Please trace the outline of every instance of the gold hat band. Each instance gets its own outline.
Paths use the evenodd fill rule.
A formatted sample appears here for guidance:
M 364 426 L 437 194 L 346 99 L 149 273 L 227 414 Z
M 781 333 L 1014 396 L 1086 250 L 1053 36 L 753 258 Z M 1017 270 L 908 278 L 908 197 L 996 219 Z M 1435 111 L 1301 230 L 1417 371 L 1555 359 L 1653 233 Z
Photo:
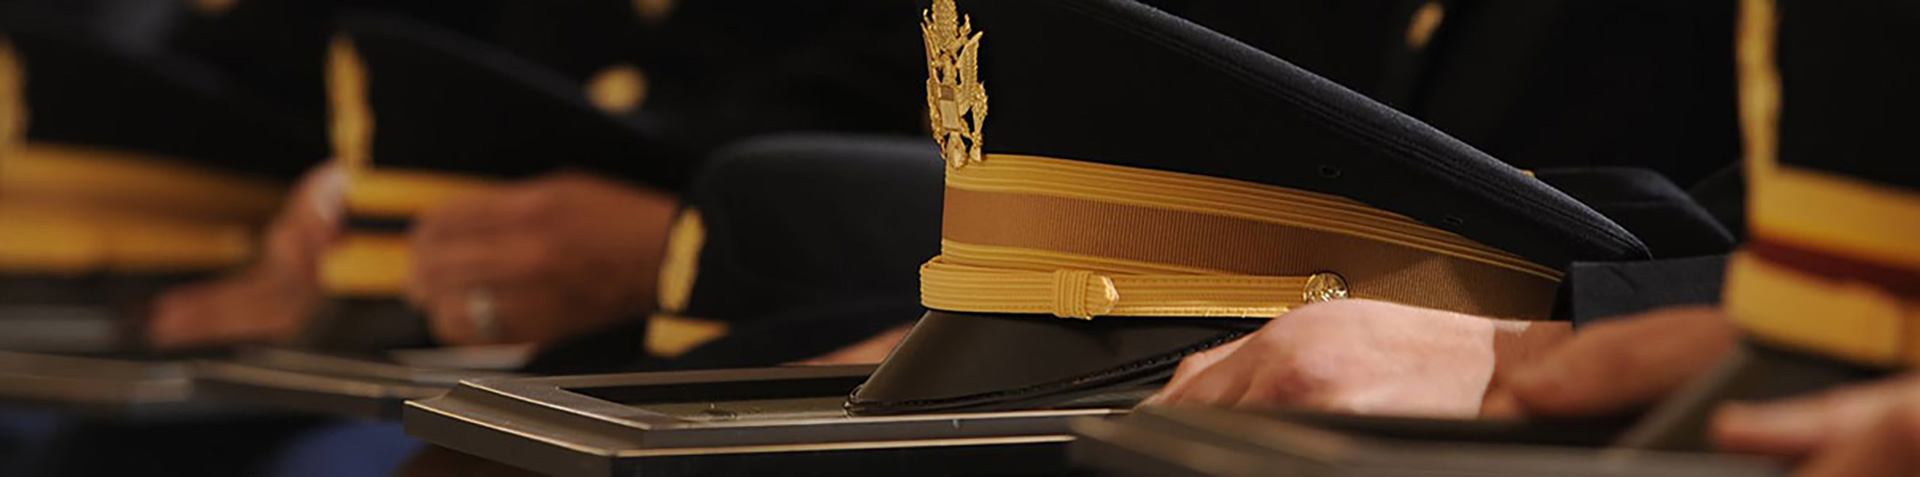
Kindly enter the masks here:
M 15 273 L 70 275 L 104 272 L 161 273 L 212 271 L 238 265 L 251 258 L 254 250 L 251 231 L 243 225 L 193 222 L 168 219 L 19 205 L 0 205 L 0 270 Z
M 1116 204 L 1198 213 L 1342 234 L 1375 241 L 1386 242 L 1556 279 L 1562 274 L 1557 270 L 1400 215 L 1337 196 L 1213 177 L 1043 157 L 993 154 L 987 157 L 991 165 L 950 170 L 945 183 L 949 189 L 1072 198 Z
M 1332 273 L 1351 286 L 1351 295 L 1496 317 L 1544 320 L 1550 312 L 1560 272 L 1413 220 L 1340 197 L 1210 177 L 1037 157 L 993 155 L 978 163 L 949 171 L 942 255 L 922 268 L 923 304 L 934 309 L 989 313 L 1049 313 L 1062 317 L 1121 316 L 1272 317 L 1325 292 L 1307 285 L 1314 274 Z
M 100 148 L 32 141 L 0 155 L 0 190 L 15 198 L 40 196 L 82 198 L 90 201 L 126 203 L 143 209 L 173 212 L 191 216 L 263 221 L 278 210 L 285 189 L 270 182 L 210 171 L 161 156 Z
M 350 174 L 346 195 L 347 209 L 351 214 L 362 217 L 410 219 L 434 206 L 462 196 L 486 191 L 498 187 L 494 180 L 466 175 L 427 171 L 384 168 L 354 171 Z
M 405 235 L 349 234 L 327 251 L 320 265 L 320 284 L 329 295 L 341 297 L 398 297 L 403 293 L 410 279 L 412 263 L 411 245 Z

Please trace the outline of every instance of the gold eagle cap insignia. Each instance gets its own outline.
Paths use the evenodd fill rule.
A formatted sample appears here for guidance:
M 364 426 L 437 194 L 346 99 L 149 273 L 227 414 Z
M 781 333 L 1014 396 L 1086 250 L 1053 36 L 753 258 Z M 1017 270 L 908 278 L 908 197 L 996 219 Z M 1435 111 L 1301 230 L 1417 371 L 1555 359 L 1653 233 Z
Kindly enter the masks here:
M 969 17 L 961 17 L 953 0 L 935 0 L 929 9 L 923 11 L 922 33 L 928 58 L 928 111 L 931 131 L 949 168 L 956 169 L 982 161 L 983 127 L 988 110 L 986 91 L 978 76 L 978 55 L 982 33 L 973 31 Z

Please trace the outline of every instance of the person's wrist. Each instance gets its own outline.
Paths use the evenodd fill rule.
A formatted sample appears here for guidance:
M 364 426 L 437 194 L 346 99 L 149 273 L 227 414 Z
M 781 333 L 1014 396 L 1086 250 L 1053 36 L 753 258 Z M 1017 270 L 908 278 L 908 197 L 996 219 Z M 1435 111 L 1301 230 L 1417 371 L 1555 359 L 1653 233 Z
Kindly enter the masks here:
M 1572 323 L 1552 321 L 1493 320 L 1494 334 L 1492 345 L 1495 358 L 1493 377 L 1487 385 L 1487 400 L 1497 400 L 1496 395 L 1504 386 L 1504 377 L 1541 359 L 1559 345 L 1573 337 Z M 1518 411 L 1510 408 L 1512 403 L 1483 402 L 1483 417 L 1491 408 L 1496 410 L 1495 415 L 1509 415 Z
M 1532 321 L 1494 320 L 1495 330 L 1493 344 L 1497 368 L 1520 365 L 1534 361 L 1574 335 L 1571 323 L 1556 321 Z

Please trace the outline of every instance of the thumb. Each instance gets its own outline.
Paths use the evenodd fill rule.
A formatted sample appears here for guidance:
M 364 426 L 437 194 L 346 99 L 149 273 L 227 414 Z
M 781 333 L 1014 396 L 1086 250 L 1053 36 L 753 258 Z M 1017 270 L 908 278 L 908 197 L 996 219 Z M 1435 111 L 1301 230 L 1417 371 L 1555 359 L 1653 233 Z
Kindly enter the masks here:
M 1156 405 L 1165 401 L 1171 391 L 1182 388 L 1196 376 L 1201 375 L 1204 371 L 1228 357 L 1248 340 L 1247 335 L 1214 347 L 1194 353 L 1184 358 L 1178 366 L 1171 381 L 1159 391 L 1138 404 L 1142 406 Z
M 349 179 L 344 169 L 330 161 L 317 167 L 305 177 L 299 194 L 305 199 L 313 215 L 322 222 L 330 224 L 338 222 L 344 214 L 346 196 L 349 185 Z
M 1534 363 L 1520 369 L 1504 383 L 1518 405 L 1532 415 L 1581 416 L 1608 413 L 1645 405 L 1661 398 L 1717 364 L 1737 344 L 1734 329 L 1716 309 L 1681 309 L 1665 311 L 1594 325 Z

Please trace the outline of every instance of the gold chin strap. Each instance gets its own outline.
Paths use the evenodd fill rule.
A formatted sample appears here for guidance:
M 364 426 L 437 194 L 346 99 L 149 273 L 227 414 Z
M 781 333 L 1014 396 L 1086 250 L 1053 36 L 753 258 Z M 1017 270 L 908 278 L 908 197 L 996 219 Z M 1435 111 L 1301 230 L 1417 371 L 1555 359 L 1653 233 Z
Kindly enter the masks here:
M 1225 276 L 1214 274 L 1153 273 L 1150 263 L 1115 268 L 1121 261 L 1026 249 L 978 246 L 943 241 L 943 254 L 921 268 L 923 304 L 929 308 L 978 312 L 1026 314 L 1050 314 L 1065 318 L 1090 319 L 1095 316 L 1178 317 L 1272 317 L 1307 303 L 1349 296 L 1344 279 L 1330 272 L 1307 276 Z M 1051 261 L 1063 264 L 1106 266 L 1110 270 L 1131 270 L 1098 272 L 1072 266 L 1045 271 L 1015 270 L 954 264 L 949 261 L 988 262 L 996 255 L 1022 256 L 1032 262 Z
M 922 302 L 929 308 L 959 312 L 1041 314 L 1084 319 L 1099 316 L 1203 317 L 1272 317 L 1308 302 L 1350 296 L 1370 298 L 1495 317 L 1546 319 L 1561 272 L 1410 219 L 1340 197 L 1211 177 L 1031 156 L 989 155 L 985 160 L 948 171 L 942 254 L 922 267 Z

